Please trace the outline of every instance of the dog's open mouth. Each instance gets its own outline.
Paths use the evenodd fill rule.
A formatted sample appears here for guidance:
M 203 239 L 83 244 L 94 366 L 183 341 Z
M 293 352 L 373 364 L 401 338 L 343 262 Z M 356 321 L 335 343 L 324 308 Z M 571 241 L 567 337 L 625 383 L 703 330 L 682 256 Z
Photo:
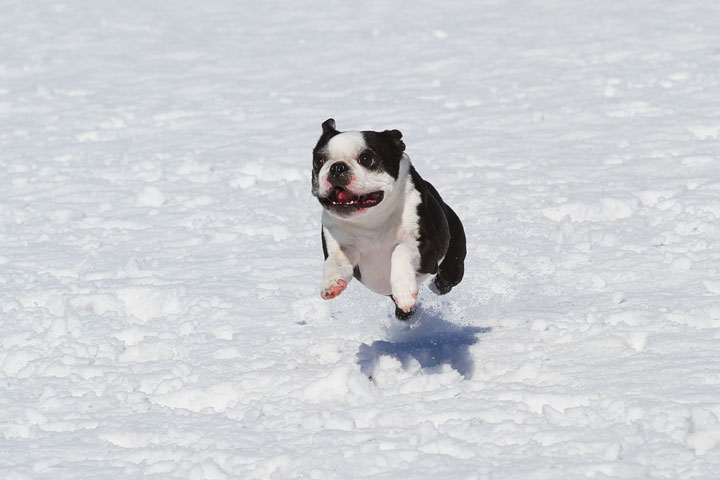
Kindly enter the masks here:
M 320 203 L 326 208 L 331 209 L 335 211 L 348 213 L 355 210 L 370 208 L 375 206 L 381 202 L 385 192 L 377 191 L 362 195 L 356 195 L 349 191 L 339 186 L 335 186 L 326 197 L 319 198 Z

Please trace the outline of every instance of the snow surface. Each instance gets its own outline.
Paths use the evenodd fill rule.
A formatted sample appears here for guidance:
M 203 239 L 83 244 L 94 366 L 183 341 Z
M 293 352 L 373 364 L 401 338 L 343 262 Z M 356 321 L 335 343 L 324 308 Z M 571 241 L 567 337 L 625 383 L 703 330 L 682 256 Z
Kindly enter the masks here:
M 720 4 L 711 0 L 411 2 L 236 2 L 228 0 L 145 2 L 6 0 L 0 10 L 0 478 L 315 479 L 720 478 Z M 421 289 L 421 312 L 409 327 L 393 319 L 392 303 L 354 282 L 336 301 L 321 301 L 320 205 L 310 195 L 311 149 L 320 133 L 320 123 L 332 115 L 341 129 L 401 129 L 414 164 L 440 191 L 464 221 L 468 237 L 467 279 L 445 298 Z

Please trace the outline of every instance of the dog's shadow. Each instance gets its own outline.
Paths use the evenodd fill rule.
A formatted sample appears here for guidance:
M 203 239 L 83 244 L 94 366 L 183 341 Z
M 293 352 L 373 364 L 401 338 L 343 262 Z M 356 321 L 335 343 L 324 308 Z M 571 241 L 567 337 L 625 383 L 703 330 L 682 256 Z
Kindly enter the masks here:
M 372 379 L 378 360 L 383 356 L 389 356 L 398 360 L 404 368 L 408 368 L 414 358 L 424 370 L 428 371 L 448 365 L 466 378 L 471 378 L 474 368 L 474 363 L 468 348 L 478 342 L 478 335 L 489 332 L 490 327 L 463 326 L 455 325 L 443 319 L 442 315 L 432 310 L 420 310 L 408 324 L 393 320 L 389 333 L 390 340 L 380 340 L 360 345 L 357 357 L 361 371 Z

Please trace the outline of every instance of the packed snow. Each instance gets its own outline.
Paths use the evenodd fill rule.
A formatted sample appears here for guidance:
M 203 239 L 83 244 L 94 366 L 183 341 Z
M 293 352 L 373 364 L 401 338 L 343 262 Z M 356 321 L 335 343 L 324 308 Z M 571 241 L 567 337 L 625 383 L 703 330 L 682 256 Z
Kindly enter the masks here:
M 709 0 L 660 1 L 485 0 L 481 2 L 239 2 L 228 0 L 148 2 L 10 0 L 0 4 L 0 479 L 350 479 L 576 479 L 720 479 L 720 4 Z M 469 239 L 465 281 L 443 298 L 421 288 L 419 312 L 409 324 L 394 319 L 392 302 L 353 282 L 337 300 L 321 300 L 320 204 L 310 195 L 311 150 L 327 117 L 335 117 L 339 129 L 400 129 L 414 164 L 462 218 Z

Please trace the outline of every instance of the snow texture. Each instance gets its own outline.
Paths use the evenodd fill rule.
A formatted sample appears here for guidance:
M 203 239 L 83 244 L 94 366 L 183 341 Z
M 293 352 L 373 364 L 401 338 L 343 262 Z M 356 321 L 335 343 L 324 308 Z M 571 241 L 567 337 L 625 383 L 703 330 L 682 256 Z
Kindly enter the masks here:
M 486 0 L 481 2 L 236 2 L 228 0 L 149 2 L 7 0 L 0 10 L 0 479 L 349 479 L 580 479 L 717 479 L 720 470 L 720 4 L 711 0 L 659 1 Z M 321 301 L 320 206 L 310 194 L 311 151 L 323 121 L 333 115 L 340 129 L 401 129 L 414 164 L 463 218 L 468 237 L 467 278 L 445 298 L 420 289 L 420 311 L 409 326 L 394 319 L 392 302 L 352 282 L 338 300 Z

